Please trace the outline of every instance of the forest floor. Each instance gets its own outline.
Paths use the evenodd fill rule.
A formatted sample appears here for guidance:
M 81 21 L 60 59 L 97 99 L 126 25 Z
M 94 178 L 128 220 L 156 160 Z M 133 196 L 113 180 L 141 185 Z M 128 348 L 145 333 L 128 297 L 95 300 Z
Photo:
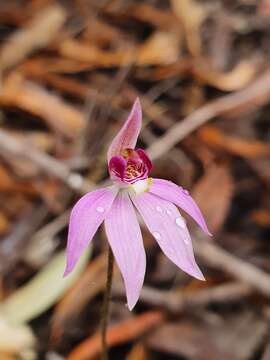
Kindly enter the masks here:
M 164 257 L 148 232 L 143 229 L 147 258 L 147 269 L 144 287 L 138 303 L 132 313 L 127 309 L 122 280 L 115 265 L 108 335 L 110 359 L 141 360 L 270 360 L 270 70 L 270 0 L 264 0 L 155 0 L 115 0 L 107 1 L 73 0 L 13 0 L 0 2 L 0 309 L 0 359 L 92 360 L 101 358 L 101 351 L 99 319 L 105 285 L 107 243 L 104 230 L 100 230 L 72 276 L 63 279 L 69 212 L 77 198 L 108 180 L 106 150 L 123 123 L 136 97 L 141 98 L 144 125 L 138 144 L 148 152 L 155 166 L 150 176 L 165 178 L 187 188 L 198 203 L 213 234 L 213 238 L 207 238 L 188 220 L 197 260 L 207 280 L 203 282 L 190 278 Z

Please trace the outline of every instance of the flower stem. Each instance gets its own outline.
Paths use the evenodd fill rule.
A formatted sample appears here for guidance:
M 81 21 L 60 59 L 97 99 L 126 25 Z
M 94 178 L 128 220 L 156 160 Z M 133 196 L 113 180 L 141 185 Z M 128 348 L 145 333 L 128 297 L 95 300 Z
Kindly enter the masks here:
M 102 360 L 108 360 L 108 349 L 107 345 L 106 336 L 107 327 L 109 311 L 109 307 L 111 295 L 112 280 L 113 274 L 113 265 L 114 259 L 112 251 L 110 247 L 109 246 L 108 253 L 108 259 L 107 272 L 106 287 L 105 289 L 103 302 L 101 318 L 101 330 L 102 352 Z

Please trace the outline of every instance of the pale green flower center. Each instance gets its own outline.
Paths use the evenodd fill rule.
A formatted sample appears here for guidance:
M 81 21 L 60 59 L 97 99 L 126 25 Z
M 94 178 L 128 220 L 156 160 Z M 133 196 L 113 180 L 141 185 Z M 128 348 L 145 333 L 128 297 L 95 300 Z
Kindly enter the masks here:
M 141 194 L 150 190 L 150 187 L 152 183 L 152 178 L 146 178 L 148 179 L 139 180 L 134 183 L 129 185 L 129 189 L 130 187 L 137 195 Z

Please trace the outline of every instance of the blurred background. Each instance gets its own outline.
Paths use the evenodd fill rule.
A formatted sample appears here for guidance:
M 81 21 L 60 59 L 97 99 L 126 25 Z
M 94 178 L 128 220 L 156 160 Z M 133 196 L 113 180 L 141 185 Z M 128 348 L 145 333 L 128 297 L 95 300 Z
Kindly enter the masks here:
M 71 276 L 63 280 L 68 219 L 71 207 L 80 196 L 108 180 L 106 151 L 110 142 L 123 123 L 135 98 L 139 96 L 143 106 L 144 124 L 138 146 L 145 148 L 154 161 L 152 176 L 168 179 L 190 190 L 200 207 L 214 236 L 209 240 L 188 220 L 194 244 L 196 258 L 207 279 L 203 283 L 187 276 L 165 258 L 147 231 L 143 231 L 148 263 L 145 284 L 140 299 L 133 312 L 128 312 L 122 281 L 115 266 L 108 335 L 111 359 L 140 360 L 247 360 L 270 360 L 269 322 L 270 318 L 270 186 L 270 0 L 264 0 L 136 0 L 27 0 L 0 1 L 0 333 L 0 359 L 90 360 L 100 359 L 99 318 L 105 284 L 107 243 L 103 228 L 98 232 L 93 243 Z

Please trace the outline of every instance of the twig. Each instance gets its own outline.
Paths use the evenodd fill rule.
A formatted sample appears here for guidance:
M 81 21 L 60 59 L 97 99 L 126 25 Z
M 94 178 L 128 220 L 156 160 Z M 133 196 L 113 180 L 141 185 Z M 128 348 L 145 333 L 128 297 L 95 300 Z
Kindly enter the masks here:
M 194 245 L 196 254 L 202 259 L 203 259 L 208 266 L 212 266 L 218 269 L 222 270 L 231 275 L 235 278 L 251 286 L 258 291 L 268 297 L 270 297 L 270 274 L 267 273 L 253 265 L 229 253 L 225 250 L 216 245 L 205 240 L 201 239 L 200 241 L 195 241 Z
M 44 220 L 48 214 L 48 210 L 44 204 L 40 204 L 29 211 L 17 222 L 12 230 L 9 235 L 2 239 L 0 249 L 0 272 L 3 273 L 7 272 L 21 256 L 25 247 L 30 243 L 31 237 L 35 232 L 36 230 Z
M 152 159 L 156 159 L 167 152 L 176 144 L 182 140 L 188 135 L 195 130 L 208 121 L 223 113 L 245 105 L 250 102 L 254 102 L 263 97 L 264 98 L 270 94 L 270 71 L 268 70 L 250 85 L 244 89 L 217 99 L 203 106 L 194 112 L 179 123 L 177 123 L 173 126 L 162 136 L 150 146 L 147 151 Z
M 111 295 L 112 280 L 113 274 L 113 263 L 114 259 L 112 251 L 109 245 L 108 252 L 108 262 L 107 273 L 106 286 L 104 296 L 102 311 L 101 316 L 101 329 L 102 351 L 102 360 L 107 360 L 109 359 L 108 354 L 107 342 L 106 337 L 108 318 L 109 312 L 109 307 Z
M 83 193 L 90 191 L 92 191 L 96 186 L 89 181 L 84 179 L 80 174 L 70 171 L 68 167 L 63 163 L 44 153 L 32 146 L 30 147 L 28 143 L 23 141 L 18 140 L 6 133 L 2 130 L 0 130 L 0 148 L 2 151 L 14 156 L 17 158 L 27 159 L 31 161 L 51 175 L 52 175 L 64 182 L 68 186 L 74 190 Z
M 140 296 L 140 301 L 153 307 L 154 306 L 161 307 L 172 313 L 177 314 L 200 307 L 204 307 L 212 303 L 220 303 L 233 302 L 252 294 L 253 290 L 251 286 L 238 282 L 232 282 L 225 284 L 219 285 L 213 288 L 209 288 L 190 293 L 181 292 L 176 289 L 170 290 L 159 290 L 145 286 L 142 289 Z M 126 296 L 123 287 L 119 282 L 113 286 L 113 293 L 117 295 Z

